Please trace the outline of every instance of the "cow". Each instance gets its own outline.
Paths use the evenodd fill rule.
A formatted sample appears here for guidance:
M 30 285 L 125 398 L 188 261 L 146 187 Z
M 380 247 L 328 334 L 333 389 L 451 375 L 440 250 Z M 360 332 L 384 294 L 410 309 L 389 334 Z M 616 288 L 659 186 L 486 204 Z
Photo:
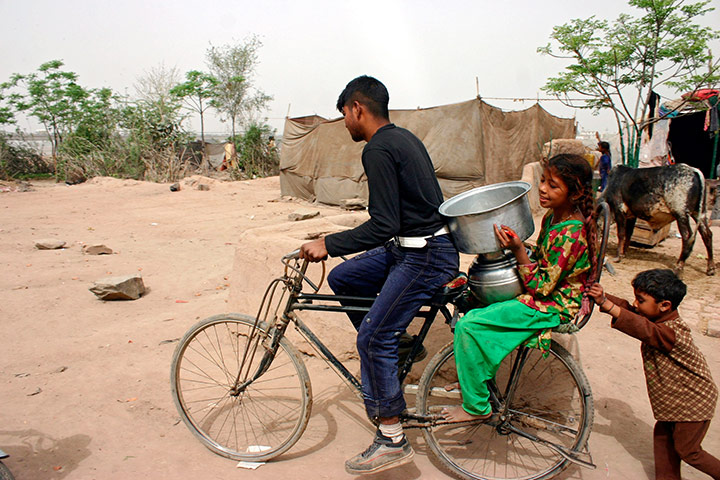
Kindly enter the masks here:
M 676 220 L 682 240 L 682 250 L 675 268 L 676 272 L 681 272 L 687 259 L 692 251 L 698 229 L 707 250 L 707 275 L 713 275 L 715 271 L 712 250 L 712 235 L 705 213 L 705 180 L 703 174 L 697 169 L 684 164 L 637 169 L 622 165 L 618 165 L 611 170 L 606 188 L 600 198 L 607 202 L 617 226 L 618 246 L 618 262 L 624 257 L 631 238 L 637 218 L 644 219 L 655 231 Z M 697 226 L 693 229 L 690 222 L 691 217 Z

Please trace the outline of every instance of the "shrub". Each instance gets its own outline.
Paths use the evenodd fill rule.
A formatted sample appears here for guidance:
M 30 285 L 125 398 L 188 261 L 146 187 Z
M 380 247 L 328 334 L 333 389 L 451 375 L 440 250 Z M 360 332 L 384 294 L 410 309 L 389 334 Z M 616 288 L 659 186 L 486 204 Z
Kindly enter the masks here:
M 0 132 L 0 178 L 8 180 L 14 178 L 23 178 L 48 175 L 52 173 L 52 168 L 31 146 L 20 144 L 11 144 L 9 135 Z

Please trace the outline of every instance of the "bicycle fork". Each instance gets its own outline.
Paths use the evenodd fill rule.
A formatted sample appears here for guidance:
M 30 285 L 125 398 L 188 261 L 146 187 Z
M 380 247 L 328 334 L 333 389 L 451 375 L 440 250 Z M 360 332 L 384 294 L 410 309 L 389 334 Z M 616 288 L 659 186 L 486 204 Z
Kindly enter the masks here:
M 280 340 L 284 335 L 285 331 L 291 320 L 287 314 L 283 313 L 274 326 L 261 339 L 259 335 L 249 336 L 246 346 L 242 364 L 239 369 L 233 388 L 230 390 L 230 394 L 235 397 L 239 396 L 247 387 L 264 374 L 270 367 L 274 359 L 280 344 Z M 257 352 L 258 344 L 262 346 L 264 352 L 262 357 L 255 372 L 252 376 L 241 383 L 241 378 L 248 378 L 249 372 L 252 361 Z M 247 364 L 247 370 L 243 365 Z
M 506 435 L 512 433 L 518 435 L 545 446 L 556 452 L 570 462 L 586 468 L 595 469 L 596 465 L 592 463 L 592 458 L 589 453 L 576 450 L 570 450 L 565 447 L 533 435 L 519 428 L 511 423 L 514 413 L 510 408 L 511 399 L 513 399 L 519 383 L 520 373 L 527 359 L 529 349 L 526 347 L 521 349 L 513 364 L 512 370 L 510 375 L 511 381 L 504 396 L 500 393 L 499 389 L 494 381 L 487 382 L 490 391 L 491 403 L 495 405 L 499 413 L 498 418 L 498 422 L 495 427 L 498 433 Z M 590 461 L 583 460 L 577 455 L 584 455 L 589 457 Z

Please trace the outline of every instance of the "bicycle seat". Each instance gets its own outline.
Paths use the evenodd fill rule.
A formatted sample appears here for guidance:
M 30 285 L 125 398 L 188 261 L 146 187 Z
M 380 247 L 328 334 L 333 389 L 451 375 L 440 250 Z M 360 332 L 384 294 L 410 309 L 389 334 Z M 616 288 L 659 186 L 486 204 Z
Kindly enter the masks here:
M 440 287 L 431 300 L 431 305 L 436 306 L 442 306 L 448 303 L 464 292 L 466 290 L 468 282 L 468 277 L 464 272 L 460 272 L 454 279 L 446 283 Z

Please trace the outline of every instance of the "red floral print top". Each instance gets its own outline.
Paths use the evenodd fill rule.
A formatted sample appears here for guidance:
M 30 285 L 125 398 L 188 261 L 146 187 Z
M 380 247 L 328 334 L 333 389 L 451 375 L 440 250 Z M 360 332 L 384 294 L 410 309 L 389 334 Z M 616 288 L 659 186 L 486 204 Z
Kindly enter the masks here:
M 516 297 L 520 302 L 538 311 L 558 313 L 563 324 L 573 319 L 580 309 L 586 276 L 591 267 L 588 249 L 588 243 L 583 223 L 578 220 L 568 220 L 553 225 L 553 211 L 548 211 L 543 218 L 542 225 L 534 252 L 535 262 L 524 265 L 518 265 L 518 270 L 526 292 Z

